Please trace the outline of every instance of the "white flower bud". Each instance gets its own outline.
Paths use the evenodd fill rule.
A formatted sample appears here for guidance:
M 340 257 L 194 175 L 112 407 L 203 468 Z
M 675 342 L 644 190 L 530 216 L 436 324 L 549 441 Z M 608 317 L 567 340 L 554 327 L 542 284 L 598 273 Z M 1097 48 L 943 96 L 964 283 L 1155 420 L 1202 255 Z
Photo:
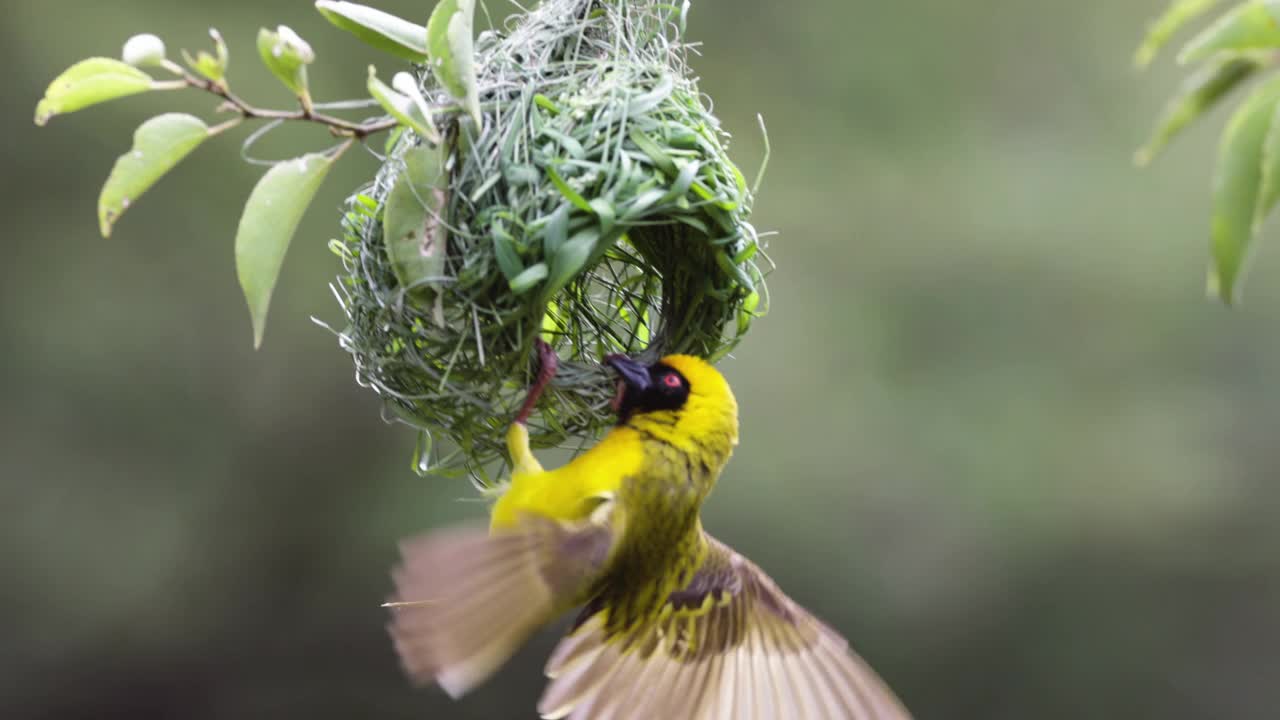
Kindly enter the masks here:
M 391 87 L 403 94 L 412 97 L 420 93 L 417 81 L 409 72 L 398 72 L 393 77 L 391 83 Z
M 138 34 L 128 39 L 123 48 L 122 59 L 127 63 L 136 67 L 152 65 L 160 65 L 166 58 L 166 49 L 163 40 L 154 34 Z
M 215 50 L 215 57 L 221 67 L 225 70 L 229 62 L 229 52 L 226 44 L 222 36 L 216 28 L 210 28 L 209 33 L 210 37 L 213 42 Z
M 278 57 L 286 46 L 298 60 L 304 64 L 309 64 L 314 61 L 315 55 L 312 47 L 290 28 L 281 24 L 276 31 L 280 42 L 275 51 Z

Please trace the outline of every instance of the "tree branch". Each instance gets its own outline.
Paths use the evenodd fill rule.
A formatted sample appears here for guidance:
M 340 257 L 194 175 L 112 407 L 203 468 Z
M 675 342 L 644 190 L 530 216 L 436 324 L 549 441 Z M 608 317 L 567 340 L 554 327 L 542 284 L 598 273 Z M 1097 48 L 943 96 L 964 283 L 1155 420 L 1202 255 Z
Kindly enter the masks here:
M 394 128 L 398 123 L 393 117 L 359 123 L 350 121 L 306 108 L 294 111 L 283 111 L 258 108 L 248 103 L 230 91 L 224 84 L 197 76 L 183 69 L 180 74 L 186 86 L 205 91 L 222 98 L 226 107 L 238 113 L 246 119 L 256 119 L 311 122 L 329 127 L 333 134 L 361 139 L 373 134 Z

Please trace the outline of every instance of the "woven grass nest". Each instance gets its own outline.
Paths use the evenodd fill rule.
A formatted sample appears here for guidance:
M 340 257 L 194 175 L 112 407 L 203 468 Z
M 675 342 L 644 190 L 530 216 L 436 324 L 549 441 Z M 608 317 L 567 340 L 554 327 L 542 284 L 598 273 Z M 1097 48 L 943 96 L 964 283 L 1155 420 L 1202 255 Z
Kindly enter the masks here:
M 456 112 L 440 125 L 443 139 L 436 149 L 410 131 L 395 139 L 374 182 L 352 197 L 339 250 L 346 273 L 337 286 L 349 323 L 339 339 L 355 359 L 358 380 L 383 396 L 393 416 L 421 430 L 420 469 L 438 473 L 468 471 L 485 486 L 503 453 L 503 435 L 537 366 L 532 343 L 540 335 L 557 350 L 562 366 L 529 426 L 534 446 L 562 446 L 589 440 L 611 424 L 612 381 L 598 363 L 607 353 L 689 353 L 717 360 L 734 348 L 765 308 L 760 239 L 748 220 L 753 190 L 727 154 L 728 139 L 690 73 L 681 37 L 685 7 L 649 0 L 546 0 L 533 9 L 510 17 L 500 32 L 482 32 L 474 45 L 482 123 Z M 413 240 L 418 257 L 406 262 L 389 230 L 387 206 L 408 198 L 430 212 Z M 417 75 L 423 95 L 431 102 L 447 102 L 447 94 L 425 70 Z M 429 461 L 431 437 L 449 440 Z M 409 180 L 415 164 L 431 168 Z

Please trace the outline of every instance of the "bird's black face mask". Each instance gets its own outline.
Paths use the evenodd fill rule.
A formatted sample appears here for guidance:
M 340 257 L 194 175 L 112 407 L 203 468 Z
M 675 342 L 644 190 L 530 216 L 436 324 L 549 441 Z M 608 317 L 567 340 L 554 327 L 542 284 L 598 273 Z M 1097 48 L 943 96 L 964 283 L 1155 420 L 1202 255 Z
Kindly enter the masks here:
M 604 361 L 617 372 L 620 380 L 618 394 L 614 400 L 614 408 L 618 413 L 620 425 L 636 414 L 665 410 L 679 410 L 685 403 L 689 394 L 688 380 L 677 370 L 660 362 L 653 365 L 646 365 L 623 355 L 609 355 Z

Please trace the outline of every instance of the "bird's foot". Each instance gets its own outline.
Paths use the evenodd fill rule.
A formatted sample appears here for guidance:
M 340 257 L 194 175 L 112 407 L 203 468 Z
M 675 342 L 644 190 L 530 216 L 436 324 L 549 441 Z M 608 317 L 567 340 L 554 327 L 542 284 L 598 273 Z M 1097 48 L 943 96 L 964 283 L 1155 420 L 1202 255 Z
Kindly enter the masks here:
M 525 400 L 515 418 L 515 422 L 522 425 L 526 424 L 528 419 L 540 397 L 555 375 L 558 368 L 558 357 L 554 349 L 547 343 L 540 338 L 535 341 L 535 350 L 539 360 L 539 370 L 535 381 L 529 390 Z

